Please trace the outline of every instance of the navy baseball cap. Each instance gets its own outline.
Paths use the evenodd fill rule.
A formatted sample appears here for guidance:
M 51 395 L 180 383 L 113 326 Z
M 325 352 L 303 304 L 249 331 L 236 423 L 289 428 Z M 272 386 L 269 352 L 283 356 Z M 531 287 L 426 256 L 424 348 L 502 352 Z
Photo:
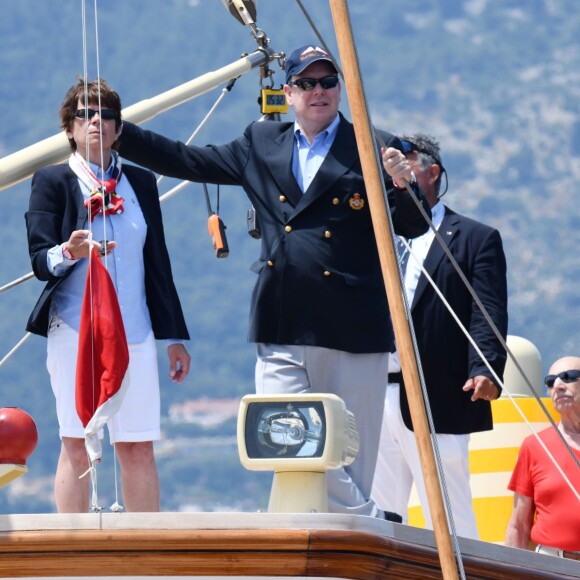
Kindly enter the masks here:
M 322 60 L 328 61 L 336 71 L 336 67 L 334 64 L 332 59 L 328 53 L 320 47 L 312 45 L 308 45 L 297 49 L 293 52 L 287 60 L 285 65 L 286 77 L 286 84 L 293 75 L 299 74 L 303 71 L 310 65 L 315 62 Z

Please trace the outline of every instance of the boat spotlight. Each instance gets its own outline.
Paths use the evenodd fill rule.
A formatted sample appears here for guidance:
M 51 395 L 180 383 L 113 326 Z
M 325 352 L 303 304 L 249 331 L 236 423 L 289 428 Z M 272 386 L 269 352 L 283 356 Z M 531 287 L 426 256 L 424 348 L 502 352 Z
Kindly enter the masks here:
M 242 398 L 238 419 L 238 445 L 241 463 L 249 470 L 274 470 L 274 475 L 268 511 L 287 513 L 328 512 L 326 471 L 348 465 L 355 459 L 359 446 L 359 440 L 354 417 L 339 397 L 329 394 L 299 394 L 290 396 L 282 395 L 248 395 Z

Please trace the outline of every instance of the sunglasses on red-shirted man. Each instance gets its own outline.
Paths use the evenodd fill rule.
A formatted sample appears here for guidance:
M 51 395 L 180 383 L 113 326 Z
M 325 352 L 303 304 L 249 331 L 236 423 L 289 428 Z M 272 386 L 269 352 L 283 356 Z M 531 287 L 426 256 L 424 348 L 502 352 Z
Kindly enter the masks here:
M 544 380 L 546 387 L 551 388 L 553 387 L 557 378 L 558 378 L 563 382 L 567 384 L 575 382 L 580 379 L 580 370 L 567 370 L 569 371 L 564 371 L 557 374 L 547 375 Z

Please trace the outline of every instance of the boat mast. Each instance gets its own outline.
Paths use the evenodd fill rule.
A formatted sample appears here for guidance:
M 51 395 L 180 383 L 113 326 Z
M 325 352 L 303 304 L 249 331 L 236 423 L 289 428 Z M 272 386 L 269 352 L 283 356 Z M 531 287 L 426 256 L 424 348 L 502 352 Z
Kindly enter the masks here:
M 424 402 L 421 394 L 419 374 L 403 300 L 401 283 L 398 272 L 395 250 L 385 208 L 383 179 L 379 172 L 379 164 L 363 91 L 346 0 L 330 0 L 331 9 L 344 77 L 360 157 L 384 281 L 396 338 L 412 420 L 418 447 L 443 575 L 446 580 L 458 578 L 456 567 L 434 454 L 432 448 Z

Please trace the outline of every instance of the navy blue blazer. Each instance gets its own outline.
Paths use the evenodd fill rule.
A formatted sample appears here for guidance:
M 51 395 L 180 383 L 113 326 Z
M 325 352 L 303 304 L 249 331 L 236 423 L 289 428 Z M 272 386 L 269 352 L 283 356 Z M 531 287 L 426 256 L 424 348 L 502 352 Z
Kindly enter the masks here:
M 490 402 L 482 400 L 471 401 L 472 392 L 463 392 L 462 387 L 468 378 L 483 374 L 497 383 L 488 369 L 423 273 L 421 273 L 411 307 L 411 313 L 436 433 L 463 434 L 493 429 Z M 501 237 L 497 230 L 457 213 L 446 207 L 444 217 L 438 231 L 505 341 L 508 326 L 506 264 Z M 438 241 L 434 239 L 424 262 L 424 267 L 498 375 L 502 379 L 506 361 L 506 353 L 498 340 Z M 412 426 L 405 388 L 400 388 L 401 409 L 405 425 L 411 430 Z
M 249 125 L 242 136 L 230 143 L 218 146 L 196 147 L 173 141 L 128 123 L 124 124 L 119 151 L 122 156 L 159 173 L 191 181 L 242 186 L 257 212 L 262 234 L 260 259 L 251 267 L 258 277 L 252 296 L 249 341 L 266 343 L 312 345 L 357 353 L 387 352 L 393 349 L 393 335 L 369 207 L 352 125 L 341 116 L 339 129 L 334 143 L 307 191 L 303 194 L 292 172 L 292 155 L 294 144 L 294 123 L 268 121 Z M 393 188 L 391 179 L 384 173 L 395 231 L 411 238 L 426 232 L 427 224 L 407 192 Z M 393 135 L 381 132 L 385 145 L 400 147 L 400 142 Z M 428 203 L 419 192 L 425 208 Z
M 33 175 L 32 189 L 28 210 L 25 215 L 28 236 L 29 252 L 34 273 L 39 280 L 46 280 L 47 283 L 28 320 L 27 330 L 46 337 L 49 322 L 48 318 L 52 293 L 72 270 L 74 266 L 62 277 L 56 277 L 49 272 L 47 265 L 47 253 L 49 249 L 68 240 L 73 231 L 84 228 L 87 214 L 77 177 L 66 163 L 41 169 Z M 169 256 L 166 246 L 159 199 L 154 174 L 143 169 L 126 165 L 123 169 L 124 178 L 128 179 L 135 192 L 147 224 L 147 235 L 143 250 L 145 270 L 145 286 L 147 302 L 154 334 L 157 339 L 190 339 L 181 306 L 173 280 Z

